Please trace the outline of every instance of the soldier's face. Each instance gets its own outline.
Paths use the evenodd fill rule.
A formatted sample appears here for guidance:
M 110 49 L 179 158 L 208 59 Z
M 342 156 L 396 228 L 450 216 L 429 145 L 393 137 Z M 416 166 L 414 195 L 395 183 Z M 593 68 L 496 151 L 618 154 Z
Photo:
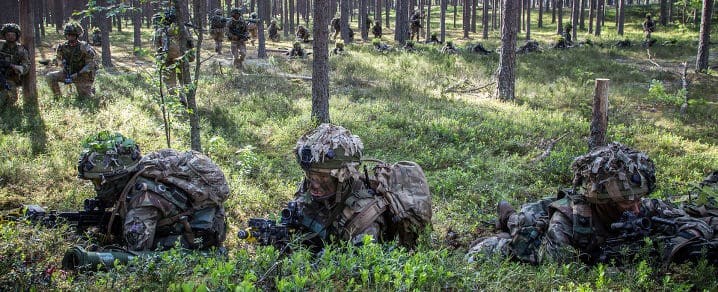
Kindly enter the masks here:
M 77 41 L 78 37 L 77 35 L 73 34 L 67 34 L 65 35 L 66 39 L 67 40 L 71 42 Z
M 14 32 L 6 32 L 4 35 L 5 40 L 8 42 L 13 42 L 17 41 L 17 34 Z
M 630 211 L 632 211 L 634 214 L 638 214 L 640 211 L 639 207 L 640 205 L 640 199 L 636 199 L 634 200 L 624 200 L 617 202 L 616 203 L 621 212 Z
M 337 179 L 331 176 L 330 174 L 311 171 L 306 173 L 306 178 L 309 183 L 309 191 L 312 196 L 317 198 L 324 197 L 329 195 L 333 195 L 336 191 L 337 187 Z

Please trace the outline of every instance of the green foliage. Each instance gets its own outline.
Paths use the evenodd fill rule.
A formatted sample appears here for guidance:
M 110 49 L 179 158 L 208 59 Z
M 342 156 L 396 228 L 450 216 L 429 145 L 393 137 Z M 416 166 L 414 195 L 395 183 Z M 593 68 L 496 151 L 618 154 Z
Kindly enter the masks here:
M 685 100 L 687 92 L 685 89 L 680 89 L 674 94 L 670 94 L 666 92 L 666 90 L 661 81 L 653 79 L 651 81 L 648 93 L 648 97 L 662 103 L 665 103 L 676 106 L 680 106 Z

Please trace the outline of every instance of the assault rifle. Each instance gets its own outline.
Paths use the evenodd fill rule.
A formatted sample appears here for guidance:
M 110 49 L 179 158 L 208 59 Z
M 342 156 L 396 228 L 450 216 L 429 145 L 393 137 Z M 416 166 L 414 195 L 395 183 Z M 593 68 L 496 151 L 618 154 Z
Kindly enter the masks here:
M 281 211 L 281 218 L 279 224 L 274 220 L 261 218 L 250 218 L 248 224 L 248 228 L 238 231 L 238 237 L 248 242 L 257 242 L 261 245 L 265 246 L 270 245 L 284 244 L 290 240 L 292 234 L 296 233 L 298 229 L 302 228 L 303 215 L 301 206 L 296 201 L 288 202 L 287 207 Z
M 12 64 L 8 61 L 4 60 L 0 60 L 0 88 L 6 90 L 12 90 L 12 86 L 8 81 L 6 76 L 11 69 L 12 71 Z
M 608 237 L 600 248 L 600 252 L 595 259 L 599 262 L 607 262 L 624 258 L 628 255 L 633 255 L 639 253 L 645 244 L 644 238 L 657 235 L 671 235 L 675 234 L 677 225 L 675 221 L 655 216 L 650 217 L 642 216 L 636 216 L 632 211 L 626 211 L 622 215 L 620 220 L 610 225 L 610 229 L 615 235 Z M 648 251 L 652 254 L 654 253 L 658 256 L 658 248 L 651 246 Z
M 73 83 L 73 80 L 71 76 L 70 69 L 68 63 L 66 59 L 64 59 L 62 60 L 63 68 L 66 74 L 64 82 L 65 84 L 69 84 Z
M 247 32 L 246 23 L 243 23 L 245 24 L 231 26 L 230 31 L 231 34 L 236 35 L 239 39 L 241 41 L 245 41 L 249 40 L 250 36 Z M 239 27 L 243 26 L 245 28 L 243 34 Z M 240 20 L 236 20 L 239 21 L 243 21 L 241 18 Z
M 113 212 L 106 211 L 106 206 L 100 201 L 96 199 L 86 199 L 84 202 L 84 210 L 73 212 L 69 212 L 47 211 L 43 208 L 37 205 L 25 205 L 8 213 L 3 215 L 0 223 L 23 220 L 27 220 L 34 223 L 38 223 L 44 226 L 53 228 L 65 223 L 74 226 L 78 234 L 83 234 L 91 228 L 97 228 L 96 232 L 99 234 L 105 234 L 109 231 L 113 234 L 121 234 L 121 226 L 120 220 L 115 220 L 108 231 L 108 226 Z

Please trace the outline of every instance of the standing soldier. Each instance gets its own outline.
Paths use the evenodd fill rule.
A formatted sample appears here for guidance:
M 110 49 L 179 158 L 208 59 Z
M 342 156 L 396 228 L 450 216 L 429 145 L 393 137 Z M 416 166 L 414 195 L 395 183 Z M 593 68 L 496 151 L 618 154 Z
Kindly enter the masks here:
M 250 14 L 250 18 L 247 22 L 247 27 L 251 37 L 250 41 L 252 46 L 255 46 L 255 39 L 257 39 L 258 35 L 258 26 L 257 24 L 259 20 L 256 12 L 254 12 Z
M 277 22 L 277 21 L 273 19 L 270 24 L 268 28 L 268 32 L 269 36 L 270 39 L 275 42 L 279 41 L 280 37 L 279 33 L 277 32 L 282 29 L 278 27 Z
M 96 53 L 90 45 L 83 41 L 79 41 L 79 37 L 83 35 L 84 31 L 80 24 L 75 22 L 65 23 L 63 31 L 67 42 L 58 45 L 56 52 L 56 56 L 58 64 L 62 64 L 63 68 L 58 71 L 54 71 L 47 74 L 47 81 L 56 99 L 62 96 L 60 88 L 59 81 L 69 85 L 74 83 L 78 94 L 78 98 L 94 97 L 94 81 L 96 66 L 95 59 Z
M 340 34 L 341 30 L 340 22 L 340 18 L 335 17 L 335 18 L 332 19 L 330 24 L 334 32 L 333 37 L 333 39 L 336 39 L 339 34 Z
M 182 77 L 177 69 L 185 60 L 190 62 L 194 61 L 194 54 L 190 54 L 185 58 L 186 51 L 182 51 L 179 43 L 180 35 L 183 35 L 186 41 L 186 50 L 193 49 L 193 43 L 188 31 L 183 26 L 176 23 L 176 15 L 173 9 L 168 9 L 164 14 L 159 27 L 155 32 L 154 37 L 154 43 L 157 48 L 157 53 L 162 59 L 161 63 L 163 74 L 163 82 L 165 83 L 170 95 L 177 95 L 177 79 L 182 80 Z M 184 95 L 180 94 L 180 102 L 185 103 Z
M 101 30 L 98 28 L 94 28 L 93 31 L 92 37 L 92 41 L 91 45 L 94 46 L 101 46 L 102 41 L 101 40 Z
M 419 42 L 420 32 L 421 27 L 422 29 L 421 20 L 424 16 L 422 15 L 420 11 L 415 11 L 412 15 L 410 19 L 410 25 L 411 31 L 410 40 L 413 40 L 415 37 L 417 42 Z
M 303 25 L 299 25 L 296 33 L 297 41 L 305 42 L 309 42 L 309 39 L 310 35 L 308 31 Z
M 372 32 L 375 38 L 381 39 L 381 38 L 383 34 L 381 21 L 377 19 L 375 22 L 373 27 L 372 28 Z
M 644 45 L 648 46 L 652 45 L 651 37 L 651 33 L 655 31 L 656 27 L 656 23 L 652 20 L 652 16 L 649 12 L 649 14 L 646 14 L 645 20 L 642 25 L 643 30 L 645 34 L 644 41 Z
M 243 64 L 246 54 L 246 42 L 249 38 L 247 24 L 242 17 L 240 8 L 232 8 L 231 13 L 231 18 L 228 23 L 226 35 L 231 42 L 231 50 L 233 57 L 233 63 L 236 68 L 243 70 Z
M 225 27 L 228 19 L 222 16 L 222 10 L 218 8 L 214 10 L 214 15 L 210 19 L 210 33 L 212 38 L 215 42 L 215 52 L 222 55 L 222 44 L 224 37 L 225 31 Z
M 2 26 L 0 33 L 4 40 L 0 40 L 0 111 L 7 106 L 11 106 L 18 100 L 17 86 L 20 85 L 23 77 L 27 73 L 30 64 L 28 50 L 18 42 L 21 32 L 20 27 L 14 23 L 7 23 Z

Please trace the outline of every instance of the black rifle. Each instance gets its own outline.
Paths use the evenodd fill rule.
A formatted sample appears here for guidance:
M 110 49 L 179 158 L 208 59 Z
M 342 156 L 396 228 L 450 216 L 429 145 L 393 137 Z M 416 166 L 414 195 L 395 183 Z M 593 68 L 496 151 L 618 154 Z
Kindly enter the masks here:
M 241 239 L 250 242 L 257 242 L 261 245 L 265 246 L 270 245 L 279 245 L 287 243 L 291 238 L 292 234 L 296 233 L 298 229 L 302 228 L 303 213 L 300 205 L 293 201 L 288 203 L 286 208 L 281 211 L 281 218 L 278 224 L 275 220 L 260 218 L 250 218 L 248 224 L 248 228 L 239 231 L 237 236 Z
M 644 246 L 645 242 L 643 239 L 653 235 L 671 235 L 676 233 L 676 222 L 672 220 L 666 219 L 656 216 L 649 217 L 645 216 L 636 216 L 632 211 L 625 211 L 620 220 L 610 225 L 611 230 L 614 234 L 606 239 L 604 244 L 600 247 L 600 251 L 596 258 L 597 262 L 608 262 L 612 260 L 618 260 L 639 253 Z M 652 246 L 647 249 L 649 253 L 659 256 L 659 248 Z
M 68 63 L 66 59 L 64 59 L 62 60 L 63 68 L 66 74 L 64 82 L 65 84 L 69 84 L 73 83 L 73 78 L 72 80 L 70 69 Z
M 240 25 L 232 25 L 230 28 L 230 33 L 237 36 L 238 37 L 240 41 L 245 41 L 249 40 L 249 34 L 248 34 L 246 21 L 242 20 L 244 19 L 238 19 L 240 20 L 236 20 L 236 22 L 240 22 Z M 241 30 L 241 28 L 244 28 L 244 31 Z
M 108 231 L 108 226 L 113 212 L 106 211 L 106 207 L 98 199 L 86 199 L 84 202 L 84 210 L 72 212 L 47 211 L 43 208 L 37 205 L 25 205 L 2 216 L 0 222 L 9 221 L 16 221 L 24 219 L 41 224 L 47 227 L 56 227 L 63 224 L 68 224 L 74 226 L 78 234 L 83 234 L 91 228 L 96 228 L 97 234 L 107 234 L 109 230 L 113 234 L 121 234 L 121 224 L 120 220 L 115 220 Z
M 12 64 L 8 61 L 4 60 L 0 60 L 0 88 L 6 90 L 11 90 L 13 89 L 12 85 L 8 82 L 7 77 L 8 73 L 12 70 Z

